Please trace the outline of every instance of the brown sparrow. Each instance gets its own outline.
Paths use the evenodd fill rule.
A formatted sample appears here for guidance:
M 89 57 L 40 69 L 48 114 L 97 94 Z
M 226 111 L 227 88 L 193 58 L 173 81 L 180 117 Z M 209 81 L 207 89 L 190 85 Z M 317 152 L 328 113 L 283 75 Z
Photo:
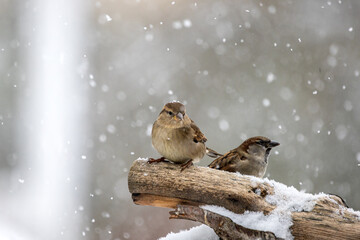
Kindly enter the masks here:
M 278 142 L 274 142 L 269 139 L 265 137 L 258 136 L 250 138 L 245 141 L 238 147 L 228 152 L 224 155 L 214 160 L 208 167 L 231 172 L 239 172 L 246 175 L 252 175 L 258 177 L 263 177 L 266 171 L 268 160 L 269 155 L 272 148 L 278 146 L 279 144 Z
M 196 125 L 189 117 L 186 113 L 185 107 L 182 103 L 176 102 L 172 102 L 165 105 L 153 125 L 152 132 L 152 143 L 154 147 L 163 157 L 158 159 L 149 159 L 149 163 L 163 161 L 166 159 L 175 163 L 181 163 L 181 171 L 194 163 L 200 161 L 208 151 L 205 146 L 206 138 L 204 135 Z

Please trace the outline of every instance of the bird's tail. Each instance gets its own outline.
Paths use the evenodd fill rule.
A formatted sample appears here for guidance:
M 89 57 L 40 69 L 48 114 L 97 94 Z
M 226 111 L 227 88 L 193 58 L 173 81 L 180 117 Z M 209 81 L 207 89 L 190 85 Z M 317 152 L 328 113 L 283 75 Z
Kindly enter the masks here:
M 216 158 L 222 156 L 224 155 L 217 152 L 216 151 L 211 149 L 207 147 L 206 148 L 206 153 L 209 157 L 214 158 Z

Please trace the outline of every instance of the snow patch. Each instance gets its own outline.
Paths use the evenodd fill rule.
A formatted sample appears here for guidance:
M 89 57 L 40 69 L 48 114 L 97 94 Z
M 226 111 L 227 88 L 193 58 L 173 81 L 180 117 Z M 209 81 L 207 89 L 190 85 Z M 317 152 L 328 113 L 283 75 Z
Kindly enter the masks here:
M 170 233 L 165 237 L 160 238 L 159 240 L 184 240 L 182 239 L 191 240 L 218 240 L 219 238 L 213 230 L 209 227 L 205 225 L 199 225 L 201 226 L 194 227 L 188 230 L 181 231 L 178 233 Z
M 360 211 L 355 211 L 355 210 L 351 208 L 347 208 L 343 207 L 345 209 L 349 212 L 357 216 L 357 217 L 360 221 Z
M 292 224 L 291 218 L 290 214 L 274 213 L 266 216 L 261 212 L 254 212 L 246 211 L 242 214 L 236 214 L 228 210 L 223 207 L 206 205 L 201 207 L 204 209 L 210 211 L 229 218 L 237 224 L 245 227 L 251 229 L 263 231 L 269 231 L 274 233 L 278 237 L 289 239 L 293 239 L 289 229 Z
M 266 178 L 264 179 L 260 179 L 249 175 L 252 184 L 255 188 L 259 183 L 264 183 L 268 184 L 274 188 L 274 195 L 270 195 L 266 196 L 265 200 L 276 207 L 272 212 L 272 213 L 266 216 L 261 212 L 256 212 L 246 211 L 242 214 L 236 214 L 222 207 L 206 205 L 201 207 L 204 209 L 228 217 L 237 224 L 238 224 L 247 228 L 263 231 L 269 231 L 274 233 L 278 237 L 288 239 L 293 239 L 290 230 L 292 224 L 291 212 L 311 211 L 315 205 L 316 201 L 321 197 L 326 197 L 327 195 L 323 193 L 317 194 L 315 195 L 299 191 L 295 188 L 293 186 L 289 187 L 281 183 Z M 237 173 L 235 174 L 242 176 L 241 174 Z M 357 213 L 360 217 L 360 213 Z
M 307 193 L 298 190 L 292 186 L 287 186 L 281 183 L 276 182 L 276 181 L 265 178 L 262 182 L 268 184 L 274 188 L 274 195 L 267 195 L 265 199 L 270 204 L 277 206 L 276 211 L 282 211 L 290 213 L 291 212 L 312 211 L 313 207 L 314 207 L 317 200 L 322 197 L 327 197 L 328 195 L 321 193 L 313 195 L 314 194 Z M 255 181 L 259 181 L 257 177 Z M 254 177 L 250 177 L 254 179 Z

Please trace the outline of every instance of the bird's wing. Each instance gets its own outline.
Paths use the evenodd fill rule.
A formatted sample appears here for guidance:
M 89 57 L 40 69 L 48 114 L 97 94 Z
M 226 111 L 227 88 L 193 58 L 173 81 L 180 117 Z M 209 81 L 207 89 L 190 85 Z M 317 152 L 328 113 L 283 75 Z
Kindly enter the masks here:
M 191 119 L 191 123 L 190 126 L 193 131 L 193 138 L 194 142 L 199 142 L 204 143 L 208 140 L 207 139 L 204 135 L 192 120 Z
M 241 159 L 241 157 L 237 151 L 236 150 L 232 150 L 230 151 L 224 155 L 214 160 L 209 166 L 211 168 L 213 168 L 228 171 L 232 171 L 232 169 L 234 169 L 236 165 L 236 161 Z

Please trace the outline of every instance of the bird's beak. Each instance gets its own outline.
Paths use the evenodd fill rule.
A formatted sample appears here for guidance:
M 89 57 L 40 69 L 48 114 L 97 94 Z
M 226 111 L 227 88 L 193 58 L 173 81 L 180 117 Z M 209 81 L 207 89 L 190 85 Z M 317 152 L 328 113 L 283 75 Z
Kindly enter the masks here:
M 174 117 L 175 120 L 179 120 L 177 119 L 182 120 L 183 120 L 183 116 L 184 117 L 182 113 L 178 112 L 180 113 L 177 113 Z
M 277 146 L 281 144 L 280 143 L 272 141 L 268 144 L 269 149 L 270 148 L 272 148 Z

